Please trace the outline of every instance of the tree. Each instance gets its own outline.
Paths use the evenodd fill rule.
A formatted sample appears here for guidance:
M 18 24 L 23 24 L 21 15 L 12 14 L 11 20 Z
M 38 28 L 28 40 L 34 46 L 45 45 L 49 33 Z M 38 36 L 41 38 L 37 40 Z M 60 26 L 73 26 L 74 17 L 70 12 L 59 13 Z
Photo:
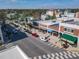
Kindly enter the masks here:
M 6 17 L 7 13 L 3 11 L 1 11 L 0 14 L 0 22 L 1 20 L 4 25 L 5 23 L 5 22 L 7 18 L 7 15 Z
M 46 18 L 46 20 L 56 19 L 56 16 L 55 15 L 51 16 L 48 15 Z

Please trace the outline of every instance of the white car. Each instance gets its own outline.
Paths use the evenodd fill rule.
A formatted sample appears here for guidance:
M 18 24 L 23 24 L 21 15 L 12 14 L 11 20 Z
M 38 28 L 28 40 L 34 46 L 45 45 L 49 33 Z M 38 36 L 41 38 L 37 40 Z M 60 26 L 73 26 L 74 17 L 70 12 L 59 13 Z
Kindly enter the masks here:
M 39 37 L 41 40 L 46 41 L 48 41 L 44 38 L 46 37 Z

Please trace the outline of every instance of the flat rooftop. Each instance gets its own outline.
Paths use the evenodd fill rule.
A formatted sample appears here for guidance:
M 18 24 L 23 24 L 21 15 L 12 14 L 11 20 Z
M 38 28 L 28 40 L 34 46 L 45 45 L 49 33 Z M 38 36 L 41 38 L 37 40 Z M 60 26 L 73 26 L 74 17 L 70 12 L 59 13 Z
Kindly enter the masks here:
M 64 23 L 75 25 L 79 25 L 79 21 L 68 21 L 70 22 L 66 22 Z
M 28 56 L 21 50 L 19 46 L 13 46 L 13 47 L 0 51 L 0 59 L 28 59 Z
M 36 21 L 37 23 L 45 25 L 52 25 L 60 23 L 58 21 L 50 20 L 46 20 L 44 21 Z

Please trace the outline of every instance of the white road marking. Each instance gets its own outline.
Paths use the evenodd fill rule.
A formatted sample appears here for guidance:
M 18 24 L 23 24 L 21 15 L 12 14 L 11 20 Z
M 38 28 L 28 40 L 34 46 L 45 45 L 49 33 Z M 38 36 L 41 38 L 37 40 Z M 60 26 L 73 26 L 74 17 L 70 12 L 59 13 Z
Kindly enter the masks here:
M 52 55 L 51 53 L 52 57 L 56 56 L 52 53 Z
M 62 55 L 67 59 L 68 59 L 68 56 L 66 55 Z
M 46 58 L 46 55 L 43 55 L 43 58 Z
M 73 54 L 69 51 L 67 51 L 68 54 Z
M 60 54 L 56 53 L 55 52 L 56 56 L 60 56 L 58 55 Z
M 37 57 L 32 58 L 35 59 L 37 59 Z
M 53 59 L 55 58 L 50 58 Z
M 74 58 L 69 54 L 67 55 L 71 58 Z
M 76 53 L 77 56 L 79 56 L 79 53 Z
M 64 55 L 60 52 L 59 53 L 60 55 Z
M 42 57 L 40 56 L 38 56 L 38 59 L 42 59 Z
M 60 56 L 61 59 L 66 59 L 62 56 Z
M 64 51 L 62 52 L 66 55 L 68 54 Z
M 75 57 L 78 57 L 74 54 L 71 54 Z
M 50 59 L 51 56 L 48 54 L 47 55 Z
M 55 59 L 59 59 L 59 57 L 55 57 Z

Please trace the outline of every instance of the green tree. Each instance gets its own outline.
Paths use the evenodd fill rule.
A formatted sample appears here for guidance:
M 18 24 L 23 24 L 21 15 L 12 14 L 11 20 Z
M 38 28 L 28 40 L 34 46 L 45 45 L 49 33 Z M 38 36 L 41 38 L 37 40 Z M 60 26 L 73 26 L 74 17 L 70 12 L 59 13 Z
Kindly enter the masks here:
M 7 16 L 6 12 L 2 11 L 0 13 L 0 22 L 1 20 L 4 25 L 5 23 L 5 22 L 7 18 L 6 14 Z

